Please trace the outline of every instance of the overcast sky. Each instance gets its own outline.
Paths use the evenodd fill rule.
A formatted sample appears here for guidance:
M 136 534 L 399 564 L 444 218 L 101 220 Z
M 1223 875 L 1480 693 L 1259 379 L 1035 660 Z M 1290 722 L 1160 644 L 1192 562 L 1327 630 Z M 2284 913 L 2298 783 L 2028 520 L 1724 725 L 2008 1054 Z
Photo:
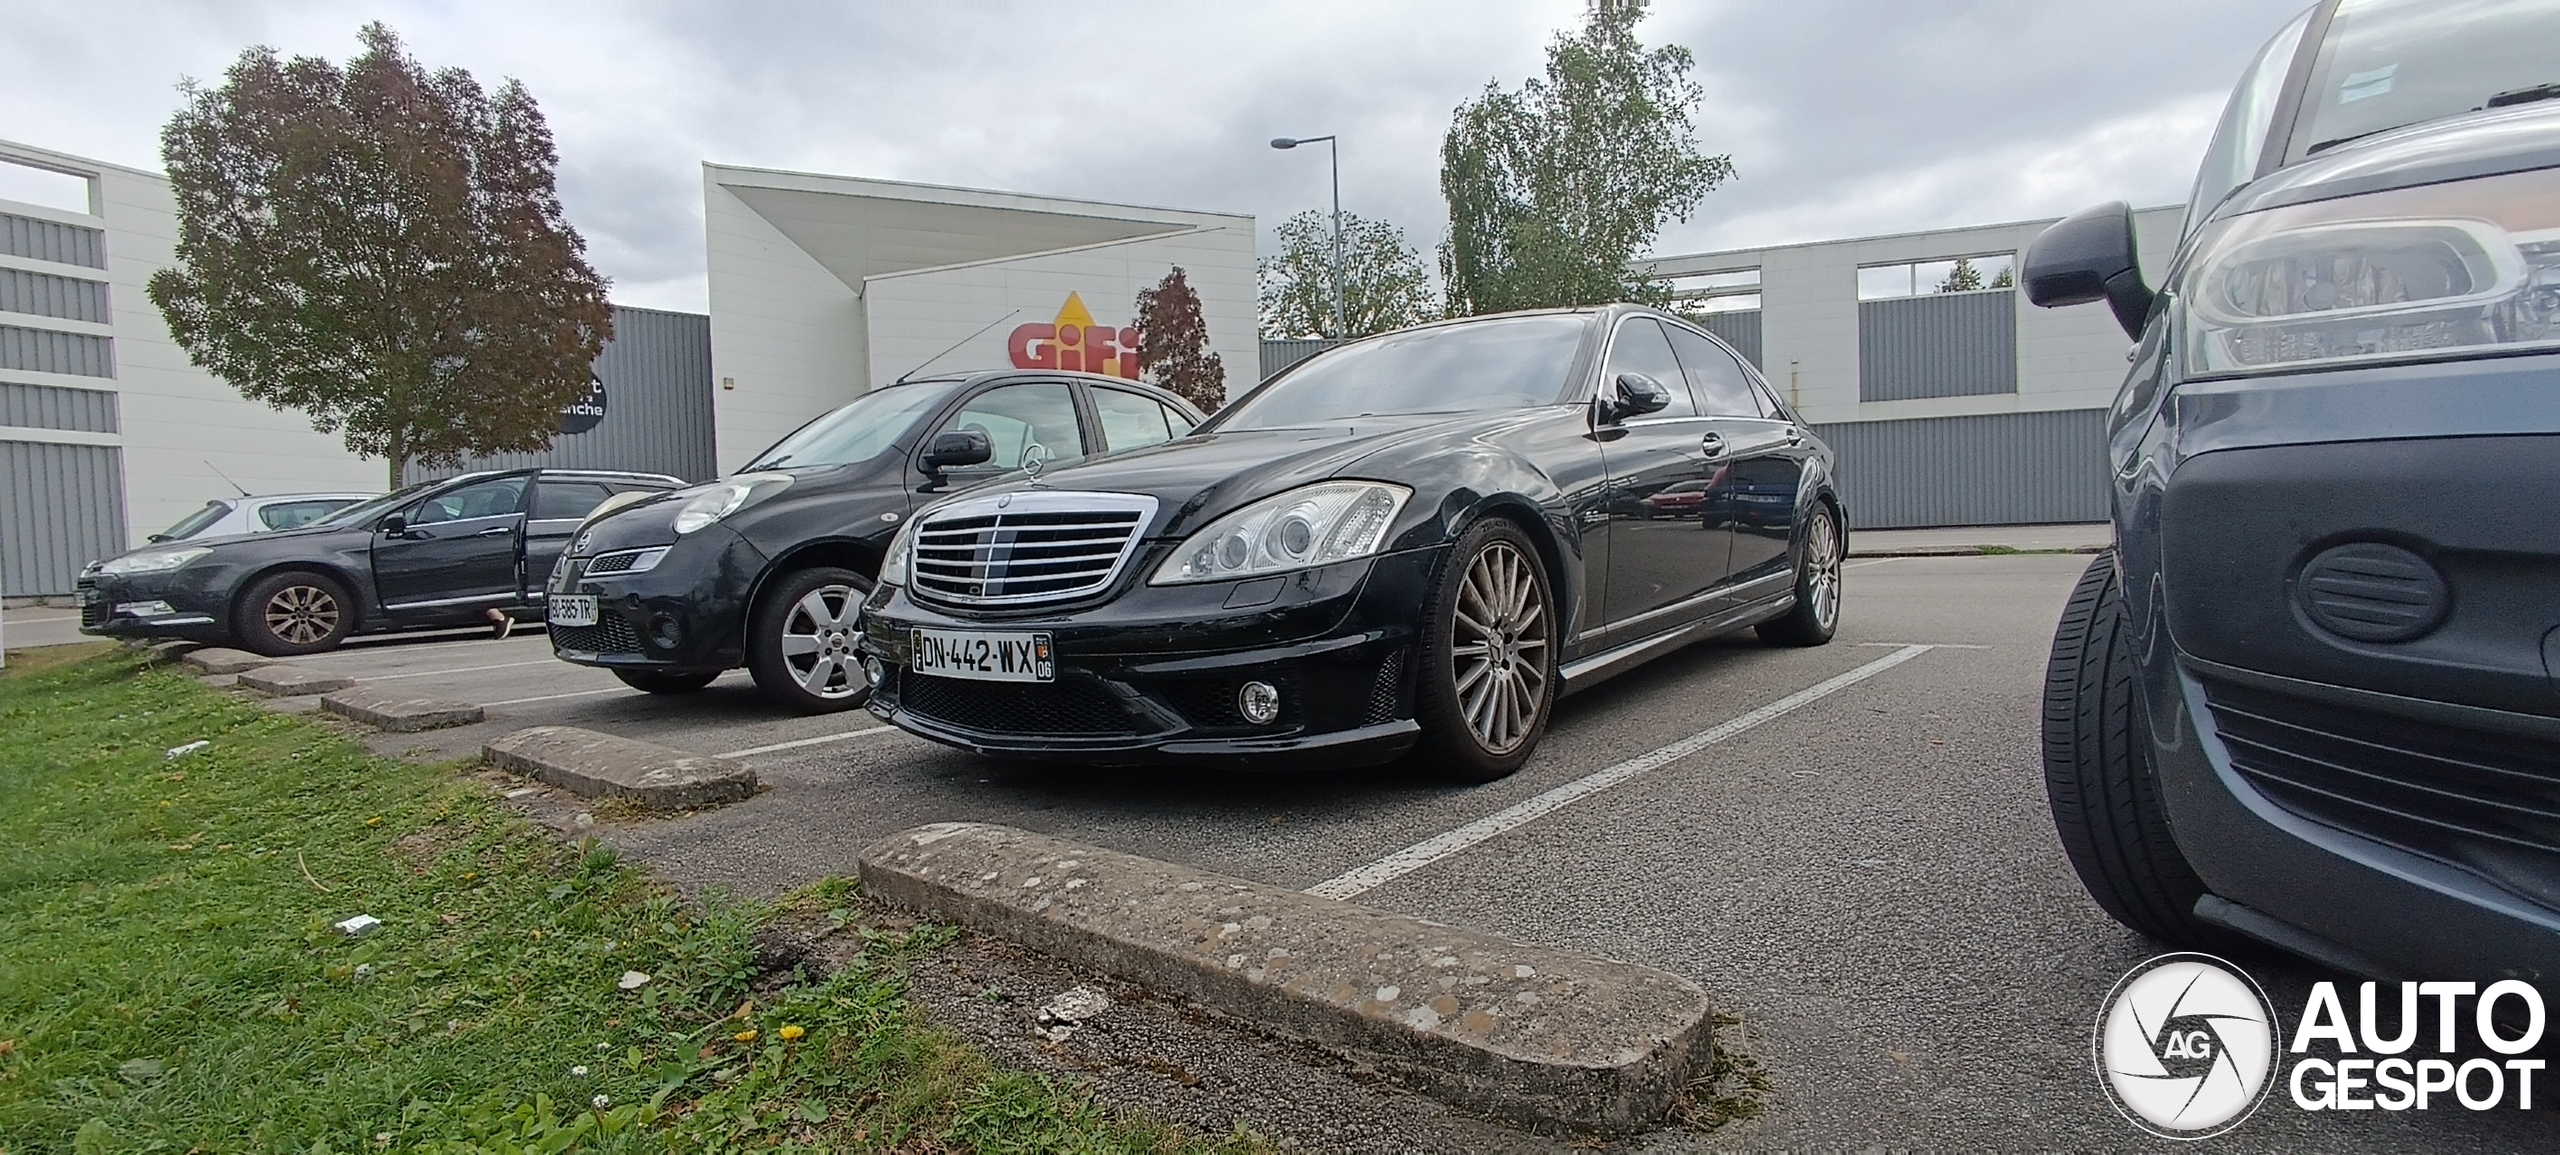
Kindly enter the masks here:
M 1219 0 L 1213 3 L 619 3 L 542 0 L 344 3 L 13 0 L 0 48 L 0 138 L 158 170 L 157 131 L 176 106 L 181 76 L 213 81 L 248 44 L 344 60 L 363 21 L 387 20 L 424 62 L 527 83 L 559 138 L 563 198 L 619 302 L 665 308 L 704 309 L 701 160 L 1254 214 L 1267 249 L 1274 224 L 1328 198 L 1321 150 L 1271 151 L 1270 136 L 1340 134 L 1344 208 L 1396 222 L 1426 255 L 1443 231 L 1436 152 L 1452 108 L 1494 80 L 1511 87 L 1540 69 L 1549 37 L 1581 19 L 1583 0 Z M 1732 155 L 1739 176 L 1659 239 L 1668 254 L 2060 215 L 2108 198 L 2148 205 L 2181 201 L 2224 95 L 2251 53 L 2307 0 L 2153 0 L 2140 6 L 2084 0 L 1658 0 L 1640 34 L 1691 48 L 1709 96 L 1699 118 L 1702 144 Z

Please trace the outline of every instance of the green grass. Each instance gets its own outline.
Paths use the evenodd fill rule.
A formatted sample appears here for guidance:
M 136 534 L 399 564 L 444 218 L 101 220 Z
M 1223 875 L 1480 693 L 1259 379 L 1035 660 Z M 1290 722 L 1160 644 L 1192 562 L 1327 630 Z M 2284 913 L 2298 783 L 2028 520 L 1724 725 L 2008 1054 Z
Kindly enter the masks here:
M 441 769 L 379 759 L 321 725 L 270 714 L 119 654 L 0 676 L 0 927 L 0 1151 L 684 1151 L 781 1148 L 943 1151 L 1194 1150 L 1205 1140 L 1109 1110 L 1038 1076 L 1001 1070 L 910 1008 L 895 974 L 901 957 L 935 944 L 940 931 L 873 932 L 842 882 L 800 896 L 865 939 L 862 956 L 830 978 L 757 978 L 751 936 L 774 911 L 737 902 L 682 903 L 594 844 L 566 845 L 499 807 L 490 791 Z M 331 924 L 361 912 L 384 921 L 376 932 L 350 939 Z M 635 993 L 616 986 L 627 969 L 653 976 Z M 164 751 L 202 738 L 211 746 L 172 760 Z

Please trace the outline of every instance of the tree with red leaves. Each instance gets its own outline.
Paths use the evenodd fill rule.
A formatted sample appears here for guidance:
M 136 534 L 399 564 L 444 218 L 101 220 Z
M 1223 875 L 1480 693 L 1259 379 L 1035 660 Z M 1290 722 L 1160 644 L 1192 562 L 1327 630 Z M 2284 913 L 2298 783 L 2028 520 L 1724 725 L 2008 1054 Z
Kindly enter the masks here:
M 1209 336 L 1199 296 L 1189 284 L 1184 270 L 1176 265 L 1155 287 L 1139 292 L 1135 304 L 1136 326 L 1140 332 L 1139 367 L 1147 379 L 1185 398 L 1205 412 L 1214 412 L 1226 401 L 1225 374 L 1221 358 L 1209 349 Z

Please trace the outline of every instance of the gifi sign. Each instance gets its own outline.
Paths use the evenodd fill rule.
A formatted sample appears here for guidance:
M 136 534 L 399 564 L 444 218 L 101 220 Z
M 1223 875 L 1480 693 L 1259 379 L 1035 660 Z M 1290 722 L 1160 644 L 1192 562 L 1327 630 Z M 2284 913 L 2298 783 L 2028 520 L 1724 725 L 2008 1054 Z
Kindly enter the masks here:
M 1139 377 L 1137 329 L 1097 325 L 1078 294 L 1071 292 L 1053 322 L 1023 324 L 1012 331 L 1007 345 L 1011 362 L 1016 368 L 1076 370 L 1134 379 Z

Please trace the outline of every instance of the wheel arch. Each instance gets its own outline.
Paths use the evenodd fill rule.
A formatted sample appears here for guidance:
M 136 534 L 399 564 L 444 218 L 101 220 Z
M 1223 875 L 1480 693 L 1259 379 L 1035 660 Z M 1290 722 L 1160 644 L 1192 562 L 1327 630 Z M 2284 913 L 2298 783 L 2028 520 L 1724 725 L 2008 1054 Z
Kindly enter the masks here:
M 837 537 L 818 539 L 797 544 L 769 562 L 751 584 L 744 602 L 745 612 L 740 624 L 742 642 L 747 620 L 751 620 L 761 600 L 779 577 L 798 570 L 818 566 L 836 566 L 854 571 L 869 581 L 876 581 L 885 551 L 885 544 L 875 545 L 858 539 Z
M 369 583 L 334 561 L 299 558 L 276 560 L 248 570 L 234 583 L 228 598 L 232 620 L 228 626 L 236 635 L 244 610 L 245 600 L 253 586 L 279 573 L 302 571 L 317 573 L 337 582 L 347 593 L 356 619 L 349 629 L 350 635 L 382 626 L 388 620 L 374 598 Z
M 1559 635 L 1578 632 L 1584 600 L 1579 568 L 1568 565 L 1565 548 L 1545 507 L 1529 495 L 1512 490 L 1483 495 L 1447 520 L 1447 534 L 1443 542 L 1443 566 L 1449 564 L 1450 555 L 1446 547 L 1454 544 L 1477 523 L 1487 518 L 1499 518 L 1515 523 L 1530 540 L 1547 574 L 1550 587 L 1570 608 L 1570 627 Z

